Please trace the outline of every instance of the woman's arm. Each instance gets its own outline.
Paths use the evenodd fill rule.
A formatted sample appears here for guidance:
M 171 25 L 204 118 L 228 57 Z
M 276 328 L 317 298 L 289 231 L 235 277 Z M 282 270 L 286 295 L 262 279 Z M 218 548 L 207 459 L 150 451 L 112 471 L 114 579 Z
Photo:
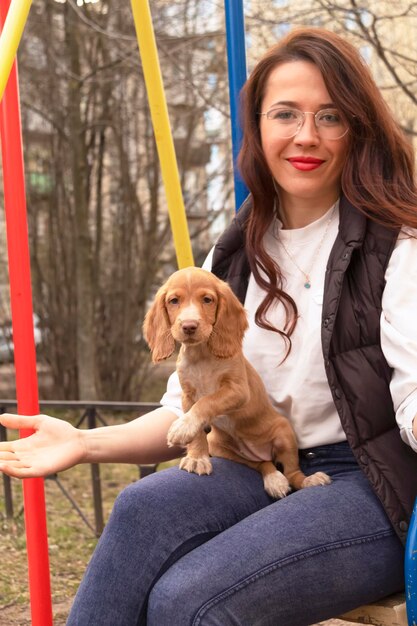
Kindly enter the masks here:
M 412 231 L 410 238 L 406 233 L 401 233 L 391 256 L 385 275 L 386 282 L 382 299 L 381 328 L 381 346 L 388 364 L 393 368 L 390 384 L 390 389 L 401 438 L 417 453 L 417 329 L 415 322 L 415 313 L 417 306 L 417 286 L 410 268 L 415 267 L 417 263 L 417 231 Z
M 135 464 L 155 463 L 180 457 L 184 451 L 180 448 L 168 448 L 166 441 L 166 435 L 170 425 L 178 416 L 171 411 L 162 407 L 128 423 L 89 430 L 76 429 L 66 421 L 45 415 L 23 416 L 4 414 L 0 416 L 0 423 L 8 428 L 21 429 L 33 429 L 36 433 L 26 438 L 0 443 L 0 470 L 9 475 L 19 478 L 46 476 L 66 469 L 80 463 L 124 462 Z

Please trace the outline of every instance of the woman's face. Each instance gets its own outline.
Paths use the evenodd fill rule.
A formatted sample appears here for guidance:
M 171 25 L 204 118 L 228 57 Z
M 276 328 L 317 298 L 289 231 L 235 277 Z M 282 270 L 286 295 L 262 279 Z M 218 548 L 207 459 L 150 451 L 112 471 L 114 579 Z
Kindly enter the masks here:
M 262 146 L 267 163 L 279 189 L 280 205 L 286 213 L 294 209 L 311 207 L 312 211 L 324 212 L 339 198 L 341 174 L 348 151 L 349 133 L 340 139 L 325 139 L 319 136 L 313 115 L 306 115 L 304 123 L 298 133 L 292 138 L 283 138 L 279 136 L 282 132 L 277 123 L 263 115 L 260 119 L 260 129 Z M 321 72 L 313 63 L 300 60 L 281 64 L 274 69 L 269 76 L 262 102 L 261 112 L 266 112 L 273 107 L 282 105 L 314 113 L 322 109 L 335 108 L 325 85 Z

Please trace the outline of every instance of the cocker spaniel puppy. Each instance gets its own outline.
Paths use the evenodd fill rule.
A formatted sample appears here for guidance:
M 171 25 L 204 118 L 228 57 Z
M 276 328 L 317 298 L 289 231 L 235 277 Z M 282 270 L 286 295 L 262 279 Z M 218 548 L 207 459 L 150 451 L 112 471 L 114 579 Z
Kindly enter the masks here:
M 159 290 L 144 322 L 144 333 L 151 350 L 153 362 L 158 362 L 172 356 L 177 341 L 181 346 L 177 362 L 177 370 L 182 390 L 182 403 L 184 415 L 173 422 L 167 436 L 168 444 L 186 446 L 187 453 L 180 463 L 182 469 L 199 474 L 210 474 L 212 470 L 210 456 L 224 457 L 247 465 L 259 471 L 262 475 L 265 489 L 270 496 L 277 498 L 285 496 L 289 490 L 330 483 L 330 478 L 321 471 L 307 477 L 300 471 L 296 438 L 289 421 L 272 407 L 260 376 L 242 354 L 242 340 L 248 324 L 244 308 L 226 283 L 207 271 L 195 267 L 176 271 Z M 251 449 L 262 450 L 261 456 L 251 454 Z M 282 464 L 283 473 L 277 470 L 276 463 Z

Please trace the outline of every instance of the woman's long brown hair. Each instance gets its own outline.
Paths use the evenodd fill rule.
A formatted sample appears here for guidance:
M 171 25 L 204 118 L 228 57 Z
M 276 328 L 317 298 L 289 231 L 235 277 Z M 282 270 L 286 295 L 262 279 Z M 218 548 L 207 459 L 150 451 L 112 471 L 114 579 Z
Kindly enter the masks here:
M 242 91 L 242 112 L 243 142 L 238 161 L 240 172 L 252 195 L 253 207 L 246 226 L 247 257 L 256 282 L 268 292 L 256 313 L 255 320 L 259 326 L 279 333 L 288 343 L 287 356 L 291 348 L 291 335 L 295 327 L 298 313 L 295 301 L 282 290 L 282 277 L 280 269 L 264 250 L 263 238 L 274 215 L 274 204 L 278 201 L 273 183 L 273 178 L 263 154 L 259 127 L 261 106 L 270 73 L 280 64 L 300 60 L 313 62 L 320 70 L 331 99 L 349 124 L 350 145 L 341 180 L 342 191 L 348 200 L 368 217 L 390 228 L 401 228 L 404 224 L 417 229 L 417 191 L 414 176 L 414 155 L 412 146 L 395 120 L 359 53 L 352 45 L 334 33 L 318 28 L 301 28 L 290 33 L 264 55 L 253 70 Z M 275 299 L 279 299 L 285 306 L 286 322 L 284 329 L 276 329 L 267 321 L 266 313 Z

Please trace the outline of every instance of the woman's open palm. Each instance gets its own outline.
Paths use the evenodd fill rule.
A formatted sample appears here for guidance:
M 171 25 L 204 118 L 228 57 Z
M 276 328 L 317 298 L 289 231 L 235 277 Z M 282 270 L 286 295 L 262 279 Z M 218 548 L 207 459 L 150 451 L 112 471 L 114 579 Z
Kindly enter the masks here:
M 17 429 L 33 429 L 35 433 L 28 437 L 0 443 L 0 471 L 17 478 L 24 478 L 46 476 L 69 468 L 82 461 L 85 451 L 81 432 L 65 421 L 45 415 L 27 416 L 21 416 L 10 414 L 2 414 L 0 418 L 0 423 L 8 428 Z

